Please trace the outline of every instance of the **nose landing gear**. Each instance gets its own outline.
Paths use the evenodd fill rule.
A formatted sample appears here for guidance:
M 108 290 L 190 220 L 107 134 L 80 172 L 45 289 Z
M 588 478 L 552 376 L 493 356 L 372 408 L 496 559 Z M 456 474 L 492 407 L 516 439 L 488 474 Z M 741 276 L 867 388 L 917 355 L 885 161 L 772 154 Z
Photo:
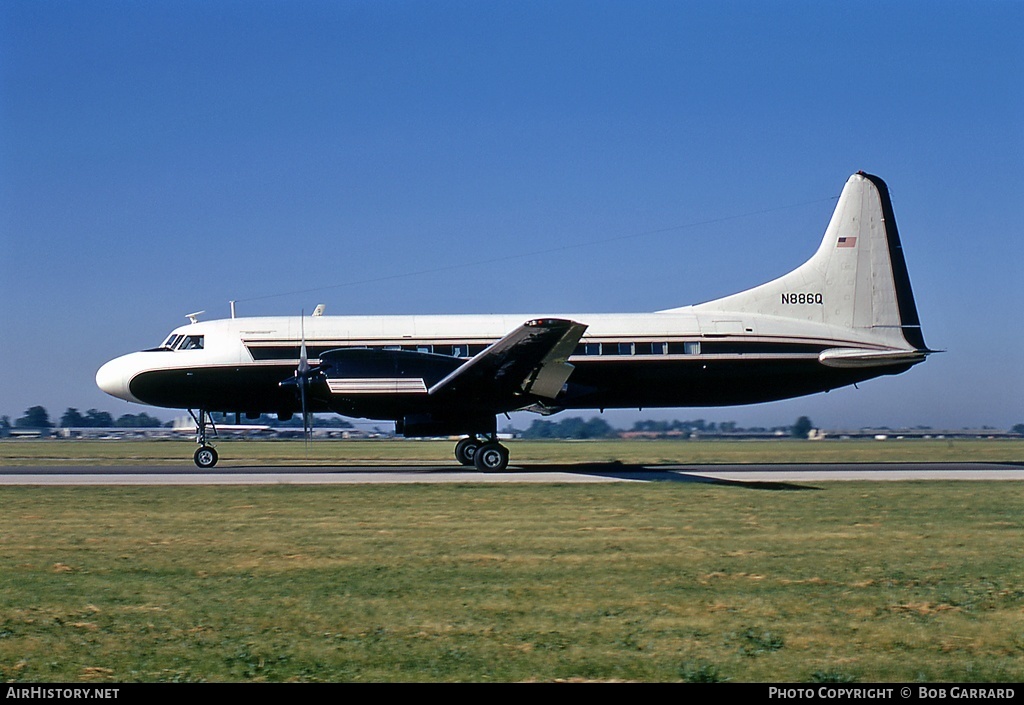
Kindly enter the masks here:
M 207 419 L 216 436 L 216 428 L 208 412 L 202 409 L 199 410 L 198 416 L 189 408 L 189 412 L 197 426 L 197 431 L 196 442 L 200 446 L 195 452 L 193 458 L 196 465 L 202 469 L 208 469 L 214 467 L 218 460 L 218 454 L 212 445 L 208 445 L 207 440 Z

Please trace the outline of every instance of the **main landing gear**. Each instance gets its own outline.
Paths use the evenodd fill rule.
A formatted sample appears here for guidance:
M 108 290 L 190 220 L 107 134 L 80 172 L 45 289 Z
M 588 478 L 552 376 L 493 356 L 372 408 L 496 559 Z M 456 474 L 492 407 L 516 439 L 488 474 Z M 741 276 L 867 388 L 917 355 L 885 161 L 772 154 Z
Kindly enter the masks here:
M 207 444 L 207 432 L 206 428 L 208 420 L 216 436 L 216 428 L 213 423 L 212 419 L 207 411 L 200 409 L 198 416 L 189 409 L 189 413 L 197 424 L 197 431 L 196 442 L 200 446 L 194 453 L 194 461 L 197 466 L 202 469 L 208 469 L 214 467 L 218 460 L 218 455 L 214 447 Z
M 509 460 L 509 451 L 493 437 L 482 439 L 475 436 L 470 436 L 459 441 L 455 449 L 455 457 L 462 464 L 468 466 L 475 466 L 480 472 L 501 472 L 507 468 Z

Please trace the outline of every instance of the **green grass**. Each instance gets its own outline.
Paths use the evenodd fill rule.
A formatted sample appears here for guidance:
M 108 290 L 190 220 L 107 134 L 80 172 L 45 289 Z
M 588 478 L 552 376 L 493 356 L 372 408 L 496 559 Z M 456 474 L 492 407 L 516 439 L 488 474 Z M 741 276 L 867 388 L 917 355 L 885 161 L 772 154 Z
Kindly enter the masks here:
M 629 441 L 508 441 L 513 465 L 618 462 L 628 464 L 731 463 L 923 462 L 1024 462 L 1024 440 L 891 440 L 882 442 L 871 440 L 686 441 L 672 440 Z M 315 441 L 306 447 L 302 441 L 257 441 L 235 440 L 218 443 L 222 466 L 307 464 L 319 466 L 373 464 L 454 464 L 453 441 L 386 440 L 382 441 Z M 69 463 L 87 465 L 171 464 L 191 466 L 195 444 L 188 441 L 72 441 L 19 439 L 0 442 L 0 465 L 40 465 Z
M 604 485 L 224 487 L 0 487 L 0 681 L 478 681 L 571 680 L 832 682 L 1024 680 L 1024 484 L 915 482 L 911 483 L 828 483 L 777 490 L 681 483 Z

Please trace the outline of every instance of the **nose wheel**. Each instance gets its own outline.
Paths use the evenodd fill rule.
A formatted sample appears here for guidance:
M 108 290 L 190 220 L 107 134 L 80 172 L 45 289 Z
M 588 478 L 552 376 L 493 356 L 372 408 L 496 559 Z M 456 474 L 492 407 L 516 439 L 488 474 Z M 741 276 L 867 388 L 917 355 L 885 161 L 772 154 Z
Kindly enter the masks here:
M 216 465 L 218 459 L 218 455 L 215 449 L 211 446 L 203 446 L 196 450 L 194 454 L 194 462 L 199 468 L 206 469 L 211 468 Z

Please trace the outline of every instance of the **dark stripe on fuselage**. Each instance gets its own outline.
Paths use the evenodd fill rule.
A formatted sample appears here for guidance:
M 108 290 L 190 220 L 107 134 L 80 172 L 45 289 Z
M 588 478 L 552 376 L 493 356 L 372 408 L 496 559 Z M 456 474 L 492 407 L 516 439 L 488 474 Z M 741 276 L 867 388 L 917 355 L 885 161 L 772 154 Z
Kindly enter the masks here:
M 626 408 L 720 406 L 774 401 L 828 390 L 883 375 L 904 372 L 911 364 L 883 368 L 845 369 L 822 366 L 815 358 L 716 358 L 699 355 L 674 358 L 636 357 L 573 359 L 575 368 L 564 394 L 557 400 L 540 400 L 552 405 L 567 408 Z M 150 371 L 138 374 L 128 385 L 132 395 L 146 404 L 173 408 L 201 408 L 212 411 L 261 413 L 298 412 L 298 403 L 293 390 L 278 385 L 295 372 L 292 365 L 251 364 L 247 365 Z M 396 419 L 408 414 L 443 411 L 452 401 L 441 402 L 427 395 L 390 394 L 361 398 L 330 394 L 324 382 L 311 389 L 310 410 L 379 419 Z M 472 410 L 493 415 L 538 401 L 524 395 L 507 409 L 486 409 Z

